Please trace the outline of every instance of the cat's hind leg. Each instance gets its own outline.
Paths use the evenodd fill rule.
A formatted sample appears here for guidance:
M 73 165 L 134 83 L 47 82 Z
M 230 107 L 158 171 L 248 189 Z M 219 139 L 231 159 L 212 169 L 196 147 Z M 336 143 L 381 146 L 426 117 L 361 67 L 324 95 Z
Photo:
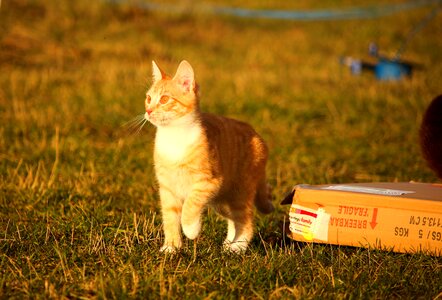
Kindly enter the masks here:
M 217 211 L 227 219 L 227 236 L 223 245 L 224 250 L 240 253 L 245 251 L 253 236 L 254 227 L 253 220 L 253 200 L 256 194 L 252 192 L 248 193 L 247 190 L 235 189 L 235 192 L 228 196 L 229 201 L 225 202 L 226 208 L 222 210 Z
M 227 236 L 223 243 L 223 246 L 224 250 L 229 250 L 230 246 L 231 245 L 235 238 L 236 231 L 235 229 L 235 225 L 234 221 L 228 218 L 226 218 L 227 224 Z
M 244 212 L 237 214 L 233 214 L 232 217 L 227 220 L 228 226 L 228 230 L 227 237 L 225 241 L 223 246 L 225 250 L 231 251 L 236 253 L 240 253 L 246 251 L 247 247 L 253 236 L 253 212 L 244 211 Z

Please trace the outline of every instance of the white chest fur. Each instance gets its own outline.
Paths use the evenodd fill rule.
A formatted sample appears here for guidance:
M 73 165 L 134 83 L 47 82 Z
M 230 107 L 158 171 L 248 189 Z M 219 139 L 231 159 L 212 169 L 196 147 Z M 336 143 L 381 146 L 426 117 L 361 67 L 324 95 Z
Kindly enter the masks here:
M 183 201 L 188 195 L 191 189 L 193 182 L 192 177 L 188 170 L 185 166 L 190 153 L 194 148 L 195 144 L 198 143 L 202 135 L 202 130 L 200 126 L 172 127 L 159 127 L 156 134 L 155 145 L 156 159 L 155 163 L 157 170 L 157 178 L 161 185 L 168 187 L 168 189 L 173 190 L 176 196 Z
M 158 127 L 157 130 L 155 142 L 155 150 L 157 155 L 171 163 L 178 163 L 184 160 L 195 144 L 201 139 L 202 133 L 202 127 L 198 124 L 190 124 L 186 126 L 174 126 Z

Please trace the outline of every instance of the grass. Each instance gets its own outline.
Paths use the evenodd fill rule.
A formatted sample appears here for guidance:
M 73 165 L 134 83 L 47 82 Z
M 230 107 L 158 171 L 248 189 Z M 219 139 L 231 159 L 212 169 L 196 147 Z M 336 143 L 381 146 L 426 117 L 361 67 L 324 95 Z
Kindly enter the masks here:
M 282 234 L 282 224 L 288 208 L 278 205 L 274 215 L 257 217 L 255 238 L 246 254 L 239 256 L 221 252 L 221 245 L 227 228 L 211 210 L 207 214 L 202 235 L 196 242 L 186 241 L 183 251 L 173 257 L 158 253 L 162 238 L 157 191 L 152 165 L 153 128 L 146 126 L 139 135 L 128 135 L 120 126 L 142 112 L 144 92 L 150 83 L 151 60 L 155 60 L 169 72 L 173 72 L 182 58 L 193 63 L 202 92 L 203 110 L 238 118 L 251 123 L 263 136 L 271 150 L 268 172 L 276 203 L 296 183 L 312 184 L 375 181 L 437 181 L 422 159 L 418 143 L 418 129 L 423 111 L 433 97 L 439 94 L 442 77 L 442 29 L 439 15 L 410 41 L 403 58 L 421 64 L 411 78 L 396 82 L 378 82 L 371 73 L 353 77 L 337 60 L 342 54 L 371 59 L 365 54 L 369 42 L 376 41 L 385 55 L 392 56 L 410 29 L 434 6 L 372 20 L 305 22 L 250 20 L 199 14 L 153 13 L 137 8 L 133 3 L 116 5 L 100 1 L 34 1 L 14 0 L 1 3 L 0 20 L 0 298 L 264 298 L 438 298 L 442 291 L 442 258 L 418 254 L 412 255 L 326 245 L 307 245 L 290 241 Z M 302 0 L 292 5 L 285 1 L 268 1 L 258 5 L 247 0 L 242 6 L 303 9 L 316 8 L 350 7 L 352 1 L 323 1 L 321 7 Z

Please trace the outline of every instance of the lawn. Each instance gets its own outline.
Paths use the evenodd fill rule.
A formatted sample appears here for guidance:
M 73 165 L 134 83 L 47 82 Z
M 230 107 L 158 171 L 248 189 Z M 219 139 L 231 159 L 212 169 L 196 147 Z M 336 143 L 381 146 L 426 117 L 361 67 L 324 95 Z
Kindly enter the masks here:
M 435 4 L 374 19 L 310 21 L 248 19 L 217 15 L 185 5 L 185 12 L 153 12 L 138 6 L 136 1 L 121 3 L 102 1 L 11 0 L 0 3 L 0 298 L 139 298 L 216 299 L 245 298 L 268 299 L 291 298 L 437 298 L 442 296 L 442 258 L 420 254 L 403 254 L 367 249 L 297 243 L 286 239 L 282 229 L 288 207 L 278 205 L 285 194 L 297 183 L 316 184 L 351 182 L 398 181 L 437 182 L 437 178 L 428 168 L 420 153 L 418 133 L 423 112 L 432 99 L 441 93 L 442 71 L 442 12 L 418 32 L 408 43 L 402 58 L 418 64 L 411 78 L 393 82 L 380 82 L 369 71 L 357 77 L 339 63 L 339 57 L 347 55 L 373 62 L 367 51 L 369 42 L 377 42 L 382 54 L 392 58 L 411 29 L 434 8 Z M 212 210 L 205 215 L 202 235 L 195 241 L 186 241 L 182 251 L 174 256 L 158 253 L 162 240 L 161 219 L 152 158 L 154 128 L 148 124 L 137 134 L 131 134 L 123 125 L 144 111 L 144 94 L 151 82 L 151 60 L 155 61 L 170 74 L 184 58 L 193 65 L 200 88 L 202 109 L 249 122 L 264 137 L 271 151 L 267 171 L 277 209 L 272 215 L 256 217 L 256 233 L 249 249 L 243 256 L 221 251 L 227 226 Z M 217 5 L 301 10 L 338 9 L 376 5 L 378 1 L 323 1 L 278 1 L 211 1 Z

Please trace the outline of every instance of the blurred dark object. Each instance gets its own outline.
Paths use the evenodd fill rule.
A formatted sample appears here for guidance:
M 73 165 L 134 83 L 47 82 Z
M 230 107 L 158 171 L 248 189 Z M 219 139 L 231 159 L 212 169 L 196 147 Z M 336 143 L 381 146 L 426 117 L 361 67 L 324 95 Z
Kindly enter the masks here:
M 431 169 L 435 172 L 438 177 L 442 180 L 442 95 L 438 95 L 431 103 L 424 114 L 420 130 L 420 142 L 423 155 Z

